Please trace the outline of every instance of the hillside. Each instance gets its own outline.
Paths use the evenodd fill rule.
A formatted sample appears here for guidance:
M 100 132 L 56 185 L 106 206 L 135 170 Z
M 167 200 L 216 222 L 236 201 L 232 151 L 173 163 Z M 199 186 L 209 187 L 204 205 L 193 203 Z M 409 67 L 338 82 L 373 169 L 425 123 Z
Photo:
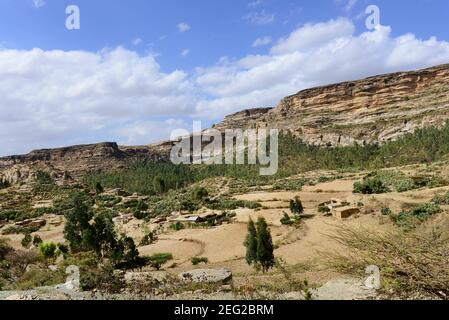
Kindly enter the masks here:
M 356 144 L 363 145 L 390 141 L 421 128 L 432 126 L 441 127 L 449 118 L 449 65 L 440 65 L 432 68 L 410 72 L 405 72 L 376 76 L 361 80 L 336 84 L 304 90 L 294 95 L 284 98 L 276 108 L 261 108 L 245 110 L 226 117 L 223 121 L 213 127 L 220 130 L 235 128 L 276 128 L 290 132 L 307 144 L 319 146 L 348 146 Z M 159 144 L 135 147 L 119 146 L 115 143 L 104 143 L 34 151 L 26 155 L 0 158 L 0 176 L 12 183 L 28 178 L 33 170 L 37 168 L 50 171 L 57 179 L 68 173 L 72 177 L 77 177 L 89 172 L 119 169 L 131 160 L 148 160 L 156 162 L 167 161 L 172 143 L 166 142 Z

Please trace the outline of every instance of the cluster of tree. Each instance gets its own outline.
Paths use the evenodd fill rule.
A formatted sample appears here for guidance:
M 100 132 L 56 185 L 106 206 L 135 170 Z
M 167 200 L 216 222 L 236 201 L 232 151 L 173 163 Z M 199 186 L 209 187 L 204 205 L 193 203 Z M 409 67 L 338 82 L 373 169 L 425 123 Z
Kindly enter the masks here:
M 68 242 L 72 252 L 79 252 L 94 251 L 101 260 L 108 259 L 118 268 L 126 268 L 136 266 L 141 263 L 137 249 L 132 238 L 123 235 L 119 237 L 115 231 L 114 224 L 110 215 L 106 212 L 102 212 L 94 216 L 91 205 L 85 194 L 79 193 L 75 193 L 72 199 L 72 208 L 66 211 L 64 215 L 66 219 L 64 234 L 65 238 Z
M 289 133 L 279 135 L 279 172 L 272 176 L 260 176 L 260 165 L 175 165 L 168 163 L 135 162 L 126 169 L 118 173 L 100 173 L 87 176 L 84 181 L 94 187 L 99 181 L 103 187 L 122 188 L 130 192 L 149 195 L 161 194 L 171 190 L 181 189 L 193 183 L 212 177 L 226 177 L 238 179 L 253 185 L 273 183 L 277 180 L 297 174 L 313 170 L 366 169 L 375 169 L 419 163 L 430 163 L 441 159 L 449 153 L 449 123 L 442 128 L 428 127 L 403 136 L 397 140 L 388 142 L 382 145 L 375 144 L 359 145 L 332 148 L 328 147 L 310 146 Z
M 262 269 L 263 272 L 266 272 L 275 265 L 274 251 L 274 247 L 272 241 L 272 237 L 269 229 L 265 219 L 260 217 L 255 225 L 251 218 L 248 224 L 248 233 L 244 244 L 246 248 L 246 260 L 249 265 L 253 265 L 257 269 Z

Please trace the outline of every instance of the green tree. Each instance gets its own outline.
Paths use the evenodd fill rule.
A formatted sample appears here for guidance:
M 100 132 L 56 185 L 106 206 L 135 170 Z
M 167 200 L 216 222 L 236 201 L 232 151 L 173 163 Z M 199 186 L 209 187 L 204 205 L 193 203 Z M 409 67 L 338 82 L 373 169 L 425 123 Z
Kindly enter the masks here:
M 51 259 L 56 257 L 56 254 L 57 246 L 54 242 L 50 242 L 48 243 L 41 243 L 39 246 L 39 251 L 44 258 L 47 259 Z
M 96 194 L 100 194 L 104 192 L 104 189 L 100 182 L 97 182 L 95 186 L 95 188 Z
M 70 209 L 65 211 L 64 215 L 66 220 L 66 223 L 64 229 L 64 238 L 68 241 L 72 251 L 86 251 L 90 250 L 92 245 L 94 242 L 94 232 L 90 224 L 93 214 L 91 208 L 85 195 L 81 193 L 77 193 L 72 196 L 71 201 Z
M 153 180 L 153 188 L 155 192 L 159 194 L 164 193 L 166 189 L 165 182 L 160 176 L 155 176 Z
M 258 263 L 262 266 L 262 271 L 266 272 L 275 265 L 275 261 L 273 251 L 274 253 L 274 249 L 272 241 L 272 237 L 269 229 L 265 219 L 261 217 L 258 219 L 257 226 L 257 259 Z
M 304 208 L 300 199 L 297 195 L 293 200 L 290 201 L 290 209 L 292 213 L 299 215 L 303 213 L 304 213 Z
M 35 235 L 33 238 L 33 244 L 36 248 L 37 247 L 43 242 L 40 236 L 39 235 Z
M 22 247 L 27 248 L 29 248 L 33 240 L 33 239 L 30 233 L 26 233 L 24 237 L 21 242 Z
M 248 233 L 245 241 L 244 244 L 246 248 L 246 260 L 249 266 L 250 265 L 257 264 L 257 233 L 256 228 L 254 223 L 251 218 L 248 223 Z

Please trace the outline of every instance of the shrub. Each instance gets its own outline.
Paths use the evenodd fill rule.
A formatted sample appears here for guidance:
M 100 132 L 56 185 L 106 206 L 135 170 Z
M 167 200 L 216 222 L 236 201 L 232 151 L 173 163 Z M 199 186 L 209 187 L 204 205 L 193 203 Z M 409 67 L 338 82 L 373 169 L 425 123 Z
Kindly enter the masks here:
M 191 260 L 192 265 L 194 265 L 195 266 L 200 264 L 201 263 L 207 264 L 208 262 L 208 258 L 204 257 L 193 257 Z
M 27 248 L 29 248 L 31 244 L 33 239 L 30 233 L 26 233 L 24 237 L 21 242 L 22 247 Z
M 33 238 L 33 245 L 36 247 L 38 247 L 43 241 L 39 235 L 35 235 Z
M 304 208 L 300 199 L 297 195 L 293 200 L 290 201 L 290 209 L 292 213 L 299 215 L 303 213 L 304 213 Z
M 439 194 L 435 195 L 435 196 L 432 200 L 433 203 L 440 205 L 449 205 L 449 192 L 444 194 Z
M 286 225 L 293 225 L 294 222 L 286 212 L 284 212 L 284 216 L 280 219 L 281 224 Z
M 391 216 L 391 218 L 396 225 L 410 229 L 414 227 L 417 224 L 423 222 L 433 215 L 440 213 L 442 210 L 440 206 L 434 203 L 426 203 L 408 211 L 404 211 L 400 212 L 397 216 Z
M 320 206 L 319 204 L 318 211 L 319 213 L 328 214 L 332 211 L 331 210 L 326 204 L 321 204 Z
M 386 193 L 390 192 L 390 189 L 383 183 L 381 179 L 380 179 L 376 177 L 374 178 L 368 178 L 363 180 L 365 181 L 361 182 L 357 182 L 354 184 L 354 188 L 353 192 L 355 193 L 366 194 L 377 194 Z
M 161 266 L 169 261 L 173 259 L 173 255 L 170 253 L 157 253 L 159 254 L 155 254 L 149 257 L 145 257 L 145 258 L 149 263 L 151 266 L 158 270 L 160 270 Z
M 175 222 L 177 223 L 172 223 L 174 224 L 170 225 L 170 228 L 176 231 L 180 231 L 180 230 L 184 229 L 184 225 L 180 222 Z
M 377 265 L 381 272 L 382 286 L 381 293 L 406 298 L 419 294 L 432 298 L 448 299 L 449 293 L 449 268 L 447 268 L 449 262 L 447 252 L 449 245 L 448 231 L 449 227 L 449 218 L 445 217 L 442 221 L 424 223 L 417 228 L 409 232 L 399 229 L 390 233 L 381 233 L 363 228 L 357 229 L 341 225 L 332 237 L 337 242 L 345 247 L 344 253 L 327 252 L 328 263 L 332 268 L 343 272 L 363 276 L 367 265 Z
M 39 246 L 39 251 L 42 256 L 46 259 L 52 259 L 56 257 L 56 254 L 57 246 L 54 242 L 50 242 L 48 243 L 41 243 Z
M 140 246 L 145 246 L 150 245 L 155 241 L 157 237 L 156 236 L 153 232 L 147 232 L 149 233 L 145 234 L 140 243 Z
M 386 207 L 382 207 L 381 210 L 381 214 L 384 216 L 388 216 L 392 215 L 392 210 L 390 208 Z

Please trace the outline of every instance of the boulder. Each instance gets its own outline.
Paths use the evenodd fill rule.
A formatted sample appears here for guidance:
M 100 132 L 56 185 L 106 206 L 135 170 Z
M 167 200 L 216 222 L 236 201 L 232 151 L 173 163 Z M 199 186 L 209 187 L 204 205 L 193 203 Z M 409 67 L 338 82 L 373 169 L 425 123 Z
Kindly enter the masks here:
M 133 284 L 137 282 L 154 283 L 163 283 L 167 281 L 168 277 L 168 273 L 163 271 L 157 271 L 153 272 L 126 272 L 124 276 L 124 279 L 127 285 L 129 285 Z
M 220 269 L 200 269 L 184 272 L 179 275 L 180 279 L 185 282 L 204 283 L 218 283 L 227 284 L 231 282 L 232 278 L 232 272 L 228 269 L 222 268 Z

